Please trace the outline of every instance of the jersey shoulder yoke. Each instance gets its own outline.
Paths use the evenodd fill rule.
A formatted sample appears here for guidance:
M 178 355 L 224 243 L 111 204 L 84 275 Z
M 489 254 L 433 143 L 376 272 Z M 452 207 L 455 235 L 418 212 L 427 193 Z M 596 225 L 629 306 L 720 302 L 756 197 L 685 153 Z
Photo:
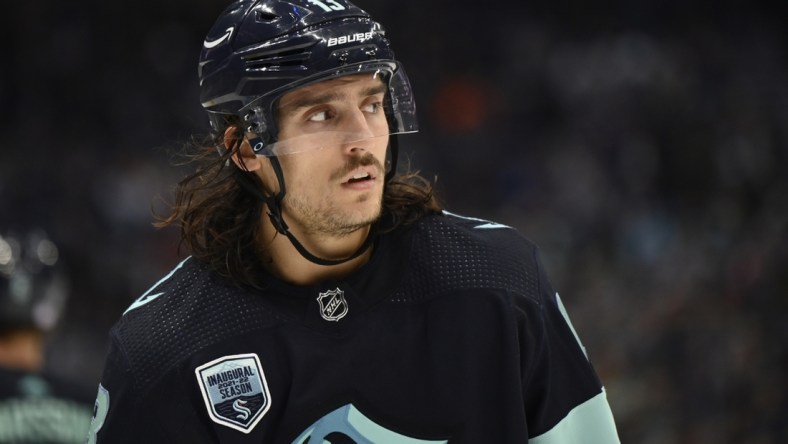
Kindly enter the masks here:
M 426 217 L 415 226 L 412 233 L 412 244 L 405 281 L 395 297 L 402 301 L 436 297 L 452 291 L 475 289 L 486 289 L 503 290 L 538 301 L 539 272 L 536 257 L 536 246 L 512 227 L 481 219 L 460 216 L 446 212 L 440 215 Z

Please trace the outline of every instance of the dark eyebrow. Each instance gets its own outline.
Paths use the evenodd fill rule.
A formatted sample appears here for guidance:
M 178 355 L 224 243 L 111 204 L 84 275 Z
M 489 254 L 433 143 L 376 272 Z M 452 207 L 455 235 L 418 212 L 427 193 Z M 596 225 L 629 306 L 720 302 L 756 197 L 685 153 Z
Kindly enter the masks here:
M 294 112 L 300 109 L 314 106 L 337 100 L 341 100 L 345 98 L 345 94 L 340 94 L 334 91 L 331 91 L 326 93 L 314 96 L 307 96 L 296 99 L 280 106 L 280 113 L 285 111 Z M 385 93 L 387 86 L 382 83 L 368 87 L 361 91 L 360 97 L 367 97 Z
M 371 86 L 362 91 L 362 96 L 366 96 L 367 97 L 371 96 L 385 93 L 387 89 L 387 85 L 383 83 L 381 83 L 374 86 Z
M 313 95 L 305 96 L 294 100 L 282 105 L 281 107 L 281 111 L 295 111 L 302 108 L 306 108 L 336 100 L 340 100 L 344 98 L 344 96 L 332 91 L 317 96 Z

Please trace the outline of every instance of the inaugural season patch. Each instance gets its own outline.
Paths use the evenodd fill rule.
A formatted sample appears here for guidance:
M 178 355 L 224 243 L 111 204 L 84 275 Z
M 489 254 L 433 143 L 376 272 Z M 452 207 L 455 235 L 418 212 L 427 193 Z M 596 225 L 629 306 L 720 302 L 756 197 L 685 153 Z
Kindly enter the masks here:
M 214 422 L 247 433 L 253 429 L 269 409 L 271 404 L 270 392 L 257 354 L 253 353 L 227 356 L 211 361 L 196 368 L 195 372 L 209 415 Z
M 338 321 L 344 317 L 348 312 L 348 304 L 344 296 L 344 293 L 341 289 L 337 288 L 335 290 L 331 290 L 319 293 L 317 300 L 320 306 L 321 316 L 328 321 Z

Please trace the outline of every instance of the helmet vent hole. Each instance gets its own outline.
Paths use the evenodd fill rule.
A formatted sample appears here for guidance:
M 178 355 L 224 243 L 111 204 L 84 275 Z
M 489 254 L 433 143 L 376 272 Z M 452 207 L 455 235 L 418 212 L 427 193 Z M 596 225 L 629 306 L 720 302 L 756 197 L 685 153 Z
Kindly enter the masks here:
M 258 22 L 262 22 L 269 23 L 277 20 L 281 17 L 273 13 L 266 11 L 257 11 L 257 17 L 256 17 Z
M 315 42 L 307 42 L 306 44 L 294 45 L 283 51 L 266 51 L 261 53 L 251 54 L 245 57 L 246 69 L 253 71 L 257 70 L 274 71 L 290 70 L 294 69 L 299 70 L 304 69 L 304 65 L 310 57 L 309 47 L 313 46 Z

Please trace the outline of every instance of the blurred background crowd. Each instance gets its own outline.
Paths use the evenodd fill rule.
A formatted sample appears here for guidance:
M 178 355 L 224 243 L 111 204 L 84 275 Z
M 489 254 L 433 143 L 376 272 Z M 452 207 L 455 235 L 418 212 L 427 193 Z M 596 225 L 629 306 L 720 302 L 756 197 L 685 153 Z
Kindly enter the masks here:
M 412 81 L 419 106 L 421 132 L 400 139 L 412 166 L 436 181 L 449 210 L 514 225 L 540 246 L 549 272 L 608 391 L 623 443 L 788 443 L 788 36 L 785 7 L 757 1 L 579 1 L 357 0 L 383 24 Z M 225 3 L 216 0 L 112 2 L 12 2 L 0 16 L 0 38 L 5 45 L 0 70 L 0 226 L 40 226 L 57 243 L 72 280 L 68 309 L 48 345 L 49 368 L 96 389 L 103 364 L 108 330 L 128 305 L 177 262 L 178 232 L 152 228 L 152 211 L 164 212 L 174 184 L 189 170 L 171 165 L 173 154 L 192 135 L 209 130 L 198 100 L 196 66 L 202 39 Z

